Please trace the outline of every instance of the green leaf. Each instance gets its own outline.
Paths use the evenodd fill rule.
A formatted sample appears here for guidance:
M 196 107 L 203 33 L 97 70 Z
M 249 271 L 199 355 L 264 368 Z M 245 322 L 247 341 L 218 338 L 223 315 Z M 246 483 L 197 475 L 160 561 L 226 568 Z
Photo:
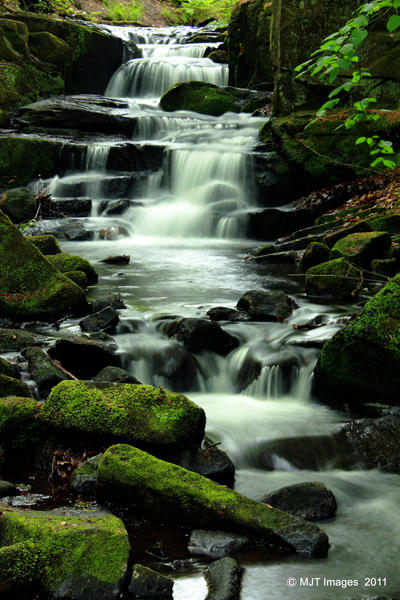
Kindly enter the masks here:
M 366 142 L 366 137 L 360 137 L 356 140 L 355 144 L 358 145 L 363 143 Z
M 357 29 L 352 32 L 351 38 L 353 45 L 357 48 L 364 40 L 367 36 L 368 34 L 367 30 L 363 29 Z
M 387 23 L 387 28 L 389 32 L 393 32 L 394 31 L 400 27 L 400 15 L 391 15 Z
M 396 167 L 396 163 L 394 161 L 387 159 L 383 159 L 383 165 L 388 168 L 392 169 Z

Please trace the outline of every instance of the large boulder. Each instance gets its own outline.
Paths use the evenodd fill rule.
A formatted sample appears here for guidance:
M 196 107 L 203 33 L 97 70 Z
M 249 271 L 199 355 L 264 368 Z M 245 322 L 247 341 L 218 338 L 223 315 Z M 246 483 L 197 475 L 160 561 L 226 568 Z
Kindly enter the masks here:
M 38 584 L 42 576 L 43 570 L 43 565 L 41 557 L 39 555 L 39 549 L 38 545 L 30 541 L 24 541 L 0 548 L 0 589 L 3 594 L 7 592 L 20 593 Z
M 17 185 L 23 185 L 40 175 L 44 178 L 49 177 L 54 175 L 60 146 L 58 142 L 37 137 L 23 137 L 15 135 L 8 135 L 4 134 L 0 136 L 0 186 L 5 187 L 10 180 L 15 180 Z M 0 65 L 0 75 L 1 73 L 1 63 Z
M 103 600 L 115 600 L 119 597 L 126 571 L 130 548 L 127 533 L 121 520 L 107 512 L 58 510 L 50 512 L 19 510 L 6 505 L 1 505 L 2 516 L 0 522 L 0 542 L 3 547 L 29 541 L 37 546 L 37 554 L 43 567 L 40 579 L 42 588 L 54 598 L 66 598 L 72 600 L 85 600 L 92 598 Z
M 10 396 L 8 397 L 0 398 L 0 437 L 5 446 L 16 449 L 21 448 L 28 447 L 33 441 L 37 441 L 39 433 L 39 426 L 36 419 L 37 407 L 37 403 L 33 398 L 23 397 L 14 397 Z
M 72 373 L 75 377 L 83 379 L 90 379 L 97 375 L 103 368 L 110 366 L 120 366 L 120 357 L 114 353 L 112 348 L 107 347 L 105 343 L 84 337 L 79 337 L 70 339 L 60 339 L 47 351 L 50 357 L 59 361 L 63 367 Z
M 215 116 L 219 116 L 226 112 L 239 112 L 241 108 L 241 104 L 235 95 L 227 88 L 222 88 L 210 83 L 191 81 L 190 82 L 178 83 L 165 92 L 161 98 L 160 103 L 162 109 L 169 112 L 180 110 L 188 110 L 204 114 Z
M 337 401 L 345 400 L 353 404 L 381 401 L 392 404 L 400 404 L 400 275 L 396 275 L 366 304 L 360 316 L 334 335 L 332 339 L 325 343 L 314 372 L 314 378 L 317 390 Z
M 249 0 L 237 4 L 234 9 L 228 27 L 229 84 L 236 86 L 255 89 L 260 83 L 271 83 L 273 78 L 273 70 L 270 49 L 270 37 L 269 32 L 271 25 L 271 18 L 272 12 L 271 3 L 267 0 Z
M 59 430 L 70 432 L 77 432 L 84 437 L 90 433 L 105 438 L 126 441 L 148 447 L 168 448 L 198 446 L 204 434 L 205 418 L 204 411 L 183 395 L 168 392 L 162 388 L 155 388 L 147 385 L 127 384 L 94 383 L 79 381 L 64 381 L 54 388 L 40 412 L 41 421 Z
M 37 209 L 36 204 L 35 197 L 29 189 L 20 187 L 22 188 L 17 188 L 8 190 L 3 194 L 0 200 L 0 206 L 2 211 L 10 218 L 13 223 L 21 223 L 34 217 Z
M 286 486 L 264 496 L 260 501 L 279 509 L 301 517 L 307 520 L 314 521 L 331 518 L 335 515 L 337 506 L 335 498 L 331 491 L 322 483 L 316 482 L 306 482 L 292 485 Z
M 0 211 L 0 310 L 3 316 L 19 320 L 28 319 L 44 319 L 53 320 L 71 311 L 81 313 L 87 310 L 87 302 L 81 289 L 61 273 L 44 258 L 40 251 L 24 238 L 22 234 L 15 228 L 7 216 Z
M 183 318 L 169 323 L 163 327 L 163 331 L 169 336 L 183 343 L 185 347 L 194 352 L 201 352 L 205 350 L 212 351 L 222 355 L 226 355 L 240 345 L 237 339 L 224 331 L 216 322 L 205 319 L 195 318 Z
M 100 464 L 98 481 L 102 494 L 118 499 L 123 498 L 124 504 L 134 504 L 157 519 L 171 519 L 180 523 L 184 522 L 194 527 L 205 527 L 247 534 L 262 543 L 287 553 L 296 552 L 306 557 L 325 557 L 328 549 L 328 537 L 318 527 L 299 518 L 261 504 L 199 475 L 158 459 L 129 445 L 114 445 L 106 451 Z
M 28 360 L 28 369 L 32 378 L 37 384 L 39 394 L 42 399 L 48 396 L 52 388 L 62 381 L 71 378 L 66 372 L 61 369 L 52 361 L 48 355 L 39 348 L 35 347 L 28 347 L 22 351 L 23 356 Z
M 282 321 L 291 315 L 294 307 L 296 307 L 295 302 L 282 291 L 250 290 L 244 294 L 239 300 L 237 304 L 238 309 L 247 313 L 251 320 L 260 321 Z
M 391 237 L 389 233 L 383 232 L 362 232 L 360 233 L 352 233 L 337 241 L 331 250 L 330 255 L 330 259 L 344 258 L 361 267 L 369 268 L 373 259 L 384 258 L 391 245 Z
M 344 258 L 338 258 L 317 265 L 307 270 L 305 283 L 306 293 L 308 296 L 321 297 L 329 299 L 347 299 L 349 300 L 358 296 L 359 290 L 362 283 L 361 271 Z

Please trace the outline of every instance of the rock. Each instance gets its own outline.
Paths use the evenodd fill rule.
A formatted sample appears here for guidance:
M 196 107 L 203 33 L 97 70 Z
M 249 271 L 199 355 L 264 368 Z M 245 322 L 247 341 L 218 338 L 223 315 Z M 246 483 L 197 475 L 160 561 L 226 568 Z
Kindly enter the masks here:
M 61 253 L 61 249 L 57 240 L 54 235 L 48 234 L 47 235 L 29 236 L 25 238 L 37 248 L 38 248 L 43 255 L 55 255 Z
M 116 265 L 123 264 L 128 264 L 130 261 L 130 256 L 128 255 L 117 255 L 115 256 L 110 256 L 100 260 L 99 262 L 105 263 L 108 264 L 118 264 Z
M 73 50 L 70 45 L 58 37 L 49 32 L 41 31 L 43 32 L 31 33 L 29 37 L 29 45 L 32 53 L 43 62 L 51 63 L 62 67 L 64 62 L 70 60 L 73 54 Z
M 73 471 L 70 481 L 70 485 L 78 495 L 78 496 L 91 499 L 96 497 L 98 468 L 103 454 L 99 454 L 89 459 L 82 465 Z
M 28 231 L 33 236 L 48 234 L 54 235 L 58 240 L 65 241 L 86 241 L 92 239 L 94 235 L 93 231 L 87 230 L 84 223 L 82 220 L 76 219 L 59 220 L 55 219 L 46 220 L 42 219 L 41 221 L 37 222 L 35 226 Z
M 99 209 L 99 213 L 103 216 L 119 215 L 125 212 L 130 206 L 135 204 L 132 201 L 126 198 L 115 198 L 117 199 L 105 200 L 100 203 Z
M 229 83 L 236 86 L 255 89 L 260 83 L 272 82 L 273 76 L 272 62 L 270 51 L 270 37 L 268 33 L 271 26 L 271 16 L 272 12 L 270 3 L 265 0 L 258 0 L 241 3 L 235 6 L 229 21 L 228 30 L 229 72 Z
M 398 270 L 397 265 L 397 258 L 389 258 L 387 259 L 373 259 L 371 262 L 371 270 L 375 273 L 386 276 L 391 278 L 395 275 Z
M 373 231 L 383 231 L 388 232 L 392 234 L 396 234 L 400 232 L 400 214 L 398 210 L 394 210 L 392 211 L 388 211 L 376 217 L 368 219 L 368 223 Z
M 2 18 L 0 21 L 0 55 L 3 60 L 16 61 L 29 57 L 29 51 L 28 44 L 29 32 L 25 24 L 8 18 Z
M 9 377 L 15 378 L 19 378 L 19 370 L 17 366 L 1 357 L 0 358 L 0 374 Z
M 54 388 L 40 412 L 40 421 L 56 429 L 72 433 L 77 432 L 84 437 L 90 434 L 110 439 L 116 439 L 146 446 L 171 449 L 176 448 L 195 447 L 199 445 L 204 434 L 205 416 L 203 410 L 183 395 L 168 392 L 162 388 L 156 388 L 146 385 L 72 381 L 64 381 Z
M 60 271 L 65 274 L 71 271 L 81 271 L 85 273 L 89 284 L 95 284 L 98 280 L 98 276 L 92 265 L 85 259 L 78 256 L 64 253 L 46 257 L 53 266 Z
M 107 512 L 57 510 L 52 512 L 20 510 L 2 504 L 2 527 L 0 533 L 0 543 L 5 546 L 33 540 L 38 548 L 38 555 L 43 565 L 43 570 L 40 580 L 45 592 L 50 593 L 53 598 L 69 597 L 78 600 L 86 600 L 91 597 L 101 600 L 118 599 L 127 567 L 130 548 L 127 533 L 121 520 Z
M 88 282 L 86 273 L 82 272 L 84 271 L 68 271 L 65 275 L 83 290 L 86 290 L 88 286 Z
M 329 256 L 330 252 L 329 248 L 325 243 L 317 242 L 311 242 L 307 247 L 305 251 L 301 260 L 301 266 L 306 270 L 310 268 L 325 262 L 329 261 Z
M 368 301 L 359 317 L 355 319 L 334 335 L 332 339 L 325 343 L 314 372 L 314 379 L 318 392 L 340 401 L 344 400 L 352 404 L 371 402 L 399 403 L 400 367 L 399 337 L 400 333 L 400 276 L 396 275 L 372 298 Z
M 27 188 L 21 187 L 5 191 L 0 200 L 0 208 L 10 219 L 14 223 L 18 224 L 33 218 L 35 216 L 37 208 L 34 196 Z
M 288 250 L 290 251 L 277 252 L 256 257 L 255 259 L 258 263 L 265 264 L 294 264 L 298 262 L 300 258 L 299 253 L 294 250 Z
M 237 561 L 231 558 L 225 557 L 208 565 L 204 571 L 208 586 L 209 592 L 205 600 L 239 600 L 242 572 L 241 568 Z
M 400 417 L 396 415 L 388 415 L 381 418 L 375 419 L 370 418 L 353 421 L 349 424 L 344 426 L 341 431 L 352 447 L 355 455 L 355 464 L 364 469 L 378 469 L 385 472 L 392 473 L 400 473 L 400 443 L 399 439 L 400 425 Z
M 258 209 L 247 214 L 247 222 L 248 236 L 260 240 L 272 240 L 279 237 L 286 236 L 294 231 L 307 226 L 315 219 L 313 212 L 305 208 L 299 208 L 292 210 L 284 210 L 277 208 L 267 208 L 260 210 Z
M 209 321 L 205 319 L 193 318 L 184 318 L 167 323 L 163 328 L 163 332 L 184 344 L 184 346 L 193 352 L 211 351 L 225 356 L 239 345 L 238 340 L 227 333 L 213 321 Z
M 369 232 L 373 231 L 371 225 L 365 221 L 359 221 L 347 226 L 339 228 L 329 232 L 324 236 L 323 241 L 330 249 L 340 240 L 353 233 Z
M 297 552 L 304 556 L 325 557 L 328 549 L 328 539 L 325 533 L 312 524 L 296 517 L 267 507 L 197 474 L 167 463 L 131 446 L 125 445 L 114 445 L 106 451 L 100 464 L 99 471 L 98 484 L 104 496 L 124 499 L 124 504 L 134 504 L 149 513 L 153 518 L 162 519 L 166 518 L 179 523 L 187 523 L 195 528 L 212 528 L 250 535 L 253 539 L 288 553 Z
M 172 591 L 174 583 L 172 580 L 163 576 L 149 568 L 136 563 L 133 567 L 132 577 L 127 591 L 135 597 L 143 599 L 148 598 L 152 600 L 159 598 L 162 600 L 172 600 Z
M 162 95 L 160 105 L 162 109 L 168 112 L 180 110 L 188 110 L 204 114 L 215 116 L 219 116 L 226 112 L 239 112 L 241 108 L 240 100 L 231 92 L 229 88 L 221 88 L 213 84 L 196 81 L 189 81 L 191 82 L 178 83 L 174 85 Z
M 178 465 L 190 471 L 197 473 L 218 483 L 233 487 L 235 472 L 235 468 L 233 463 L 227 454 L 212 444 L 211 440 L 205 438 L 203 447 L 198 449 L 184 450 L 179 453 L 170 454 L 164 458 L 167 461 Z
M 75 217 L 86 217 L 91 214 L 92 206 L 92 201 L 90 198 L 82 197 L 72 198 L 52 199 L 51 207 L 54 217 L 57 218 L 64 216 Z
M 0 255 L 3 259 L 0 264 L 0 310 L 3 316 L 20 320 L 32 320 L 43 319 L 54 320 L 71 311 L 82 313 L 87 309 L 87 303 L 82 290 L 63 275 L 46 260 L 37 248 L 27 241 L 6 216 L 0 210 Z
M 188 550 L 191 555 L 202 556 L 217 558 L 221 558 L 225 556 L 234 556 L 254 547 L 250 538 L 239 534 L 228 533 L 221 531 L 193 530 L 190 535 L 188 546 Z
M 307 296 L 321 297 L 331 299 L 351 299 L 357 296 L 359 292 L 359 288 L 362 283 L 360 270 L 354 266 L 344 258 L 340 258 L 322 263 L 309 269 L 306 274 L 305 286 Z
M 13 396 L 30 397 L 31 395 L 30 391 L 26 383 L 18 379 L 1 374 L 0 375 L 0 398 L 2 397 Z
M 332 518 L 335 514 L 337 506 L 335 498 L 331 491 L 323 483 L 315 482 L 305 482 L 283 487 L 263 497 L 260 501 L 267 504 L 284 511 L 301 517 L 310 521 L 317 521 Z
M 7 481 L 0 480 L 0 498 L 7 496 L 13 496 L 18 494 L 18 492 L 14 484 Z
M 56 168 L 59 146 L 57 142 L 37 137 L 19 137 L 15 135 L 3 135 L 0 135 L 0 186 L 8 186 L 9 179 L 15 179 L 18 185 L 23 185 L 40 175 L 44 178 L 53 176 Z M 0 74 L 2 74 L 1 63 L 0 61 Z M 29 161 L 26 160 L 26 156 L 30 156 Z
M 216 321 L 229 321 L 234 322 L 241 321 L 245 321 L 249 320 L 249 316 L 244 311 L 240 311 L 233 309 L 225 307 L 216 307 L 207 311 L 207 315 L 211 320 Z
M 115 332 L 115 328 L 119 321 L 119 316 L 116 310 L 109 306 L 103 309 L 98 312 L 88 316 L 81 320 L 79 324 L 82 330 L 91 333 L 102 331 L 109 333 Z
M 239 300 L 237 304 L 237 309 L 247 312 L 251 319 L 257 321 L 282 321 L 291 315 L 294 307 L 296 307 L 295 302 L 282 291 L 250 290 L 244 294 Z
M 39 553 L 39 546 L 31 541 L 27 540 L 0 548 L 0 587 L 3 593 L 10 592 L 16 594 L 18 598 L 20 592 L 26 592 L 27 588 L 31 588 L 39 583 L 43 573 L 44 567 L 42 559 Z
M 36 419 L 37 403 L 32 397 L 17 397 L 9 396 L 0 398 L 0 437 L 4 445 L 14 449 L 24 448 L 37 441 L 39 433 L 39 426 Z
M 102 344 L 83 336 L 82 338 L 65 339 L 57 340 L 54 346 L 49 348 L 48 353 L 50 357 L 59 361 L 65 369 L 70 372 L 76 377 L 84 379 L 90 379 L 96 375 L 102 368 L 109 366 L 120 366 L 120 357 L 108 349 Z
M 331 250 L 330 255 L 331 260 L 341 258 L 345 258 L 351 262 L 361 267 L 369 268 L 372 260 L 376 258 L 384 258 L 385 254 L 389 249 L 391 245 L 391 239 L 390 234 L 383 232 L 367 232 L 363 233 L 353 233 L 337 241 Z
M 214 62 L 220 64 L 224 64 L 228 63 L 228 55 L 226 51 L 226 50 L 219 48 L 207 54 L 207 58 L 208 58 Z
M 29 346 L 39 346 L 45 344 L 45 338 L 42 336 L 26 330 L 17 329 L 13 329 L 0 329 L 0 352 L 18 352 Z
M 117 367 L 109 366 L 102 369 L 93 379 L 94 381 L 99 382 L 118 383 L 122 383 L 141 384 L 141 382 L 134 376 L 130 374 L 126 371 Z
M 98 298 L 93 301 L 91 305 L 93 313 L 98 312 L 103 309 L 110 306 L 115 309 L 122 309 L 127 308 L 120 294 L 110 294 L 106 295 L 108 296 Z
M 277 375 L 279 388 L 283 394 L 288 393 L 293 382 L 293 374 L 303 365 L 298 353 L 290 349 L 284 349 L 274 353 L 271 349 L 271 345 L 261 341 L 248 347 L 247 351 L 241 358 L 240 366 L 236 374 L 235 379 L 236 385 L 240 391 L 244 390 L 259 377 L 263 368 L 278 367 Z
M 38 391 L 41 398 L 46 398 L 49 394 L 52 388 L 62 381 L 71 378 L 50 359 L 47 354 L 37 347 L 27 347 L 22 352 L 23 356 L 28 359 L 28 369 L 33 379 L 36 383 L 38 387 Z

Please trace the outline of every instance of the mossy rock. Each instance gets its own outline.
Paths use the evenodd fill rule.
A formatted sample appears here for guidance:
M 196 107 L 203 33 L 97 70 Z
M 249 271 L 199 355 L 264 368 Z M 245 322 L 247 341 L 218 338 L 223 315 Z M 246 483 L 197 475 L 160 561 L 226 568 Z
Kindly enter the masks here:
M 2 374 L 0 374 L 0 397 L 13 396 L 27 397 L 31 397 L 31 394 L 27 384 L 19 379 Z
M 354 233 L 350 234 L 336 242 L 331 250 L 330 255 L 331 261 L 340 258 L 345 258 L 358 266 L 367 268 L 370 267 L 371 261 L 376 258 L 383 258 L 391 245 L 391 237 L 389 233 L 385 232 L 366 232 L 364 233 Z
M 344 258 L 340 258 L 322 263 L 311 268 L 307 271 L 305 284 L 307 296 L 322 297 L 329 299 L 351 299 L 358 295 L 358 289 L 362 281 L 360 271 L 348 261 Z
M 64 371 L 57 366 L 50 358 L 48 355 L 39 348 L 35 347 L 28 347 L 22 351 L 23 356 L 28 360 L 28 369 L 31 376 L 37 385 L 38 392 L 41 398 L 44 398 L 48 396 L 52 388 L 62 381 L 69 378 Z
M 80 270 L 75 270 L 71 271 L 67 271 L 66 276 L 70 279 L 83 290 L 86 290 L 88 285 L 88 279 L 86 273 Z
M 345 399 L 352 404 L 381 401 L 392 404 L 400 404 L 400 275 L 396 275 L 366 304 L 360 316 L 333 336 L 333 338 L 324 344 L 315 371 L 315 381 L 319 391 L 336 399 Z
M 19 370 L 17 366 L 15 364 L 11 363 L 4 359 L 5 358 L 0 357 L 0 374 L 5 376 L 14 378 L 18 378 L 19 374 Z
M 17 591 L 23 588 L 30 587 L 40 582 L 44 566 L 40 554 L 39 546 L 31 541 L 24 541 L 0 548 L 0 586 L 2 592 Z
M 0 186 L 7 186 L 9 180 L 15 179 L 18 185 L 23 185 L 40 175 L 44 178 L 54 175 L 58 158 L 59 146 L 58 142 L 34 137 L 20 137 L 16 136 L 0 135 Z M 0 81 L 2 81 L 1 72 L 1 62 L 0 65 Z
M 400 234 L 400 212 L 392 211 L 394 212 L 388 212 L 382 215 L 378 216 L 368 220 L 369 224 L 374 231 L 383 231 L 388 232 L 392 234 Z
M 36 212 L 36 204 L 34 196 L 29 189 L 22 187 L 18 188 L 5 191 L 0 200 L 0 209 L 10 218 L 13 223 L 21 223 L 34 217 Z
M 106 451 L 99 466 L 98 483 L 102 494 L 106 496 L 111 495 L 125 503 L 138 505 L 157 520 L 166 518 L 180 523 L 185 522 L 193 528 L 206 528 L 247 534 L 261 543 L 288 553 L 297 552 L 307 557 L 325 557 L 328 549 L 328 539 L 325 533 L 312 524 L 283 512 L 267 507 L 209 479 L 178 466 L 160 460 L 131 446 L 121 444 L 113 446 Z
M 172 592 L 174 581 L 145 566 L 136 563 L 133 567 L 132 578 L 128 590 L 135 598 L 139 598 L 153 600 L 173 600 Z
M 326 244 L 319 242 L 311 242 L 307 247 L 305 251 L 301 260 L 301 264 L 303 268 L 308 269 L 317 265 L 321 263 L 329 261 L 329 254 L 330 250 Z
M 50 63 L 61 66 L 70 60 L 73 53 L 73 50 L 70 45 L 50 32 L 42 31 L 43 32 L 31 33 L 29 37 L 29 44 L 31 52 L 39 59 L 44 62 Z
M 160 101 L 160 105 L 162 109 L 168 112 L 180 110 L 187 110 L 214 116 L 219 116 L 226 112 L 239 112 L 241 107 L 234 95 L 225 89 L 209 83 L 190 81 L 189 82 L 177 83 L 164 93 Z
M 26 236 L 26 239 L 30 242 L 37 248 L 38 248 L 43 255 L 55 255 L 61 253 L 61 249 L 57 240 L 55 236 L 50 234 L 43 234 L 45 235 L 31 236 Z
M 390 258 L 386 259 L 375 259 L 371 261 L 371 270 L 375 273 L 389 277 L 393 277 L 398 270 L 398 262 L 396 258 Z
M 37 401 L 30 397 L 20 397 L 8 396 L 10 397 L 0 398 L 0 437 L 5 445 L 15 449 L 24 448 L 38 439 L 40 426 L 37 422 L 36 416 L 37 408 Z
M 33 345 L 41 345 L 45 343 L 45 338 L 27 330 L 15 329 L 0 329 L 0 352 L 18 352 L 24 348 Z
M 0 543 L 4 546 L 12 545 L 29 541 L 37 546 L 42 566 L 41 583 L 45 591 L 55 597 L 61 598 L 67 596 L 76 600 L 86 600 L 91 597 L 96 598 L 117 598 L 121 592 L 122 581 L 125 575 L 130 548 L 127 533 L 121 520 L 108 513 L 84 511 L 54 511 L 50 512 L 19 510 L 6 505 L 0 505 L 2 513 L 0 524 Z
M 4 316 L 14 319 L 55 319 L 71 311 L 81 313 L 87 311 L 88 306 L 82 290 L 50 264 L 40 252 L 28 241 L 24 237 L 12 223 L 6 215 L 0 211 L 0 255 L 2 259 L 0 263 L 0 310 Z
M 95 284 L 98 280 L 98 276 L 94 268 L 89 261 L 79 256 L 62 253 L 60 254 L 46 257 L 51 264 L 57 269 L 68 276 L 70 272 L 80 271 L 86 274 L 88 284 Z
M 29 49 L 28 45 L 29 33 L 28 29 L 25 24 L 11 19 L 4 18 L 0 20 L 0 60 L 19 61 L 29 58 Z
M 163 389 L 145 385 L 73 381 L 65 381 L 54 387 L 40 413 L 41 421 L 60 430 L 71 432 L 78 432 L 82 435 L 93 434 L 111 439 L 125 441 L 145 446 L 174 447 L 199 446 L 204 433 L 205 419 L 204 411 L 183 395 L 169 392 Z
M 328 233 L 324 236 L 323 241 L 330 249 L 341 239 L 353 233 L 370 232 L 373 230 L 371 226 L 367 221 L 363 220 L 347 226 L 341 227 L 335 230 Z

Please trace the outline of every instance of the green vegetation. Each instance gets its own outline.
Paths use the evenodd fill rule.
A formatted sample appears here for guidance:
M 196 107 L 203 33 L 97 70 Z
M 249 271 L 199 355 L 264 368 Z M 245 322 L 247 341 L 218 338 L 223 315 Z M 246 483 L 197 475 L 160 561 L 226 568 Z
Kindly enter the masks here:
M 103 5 L 107 8 L 105 18 L 115 21 L 127 21 L 138 22 L 143 15 L 144 11 L 144 4 L 139 0 L 131 0 L 127 3 L 116 0 L 103 0 Z
M 344 258 L 361 267 L 369 268 L 372 260 L 376 258 L 384 258 L 391 245 L 391 236 L 386 232 L 362 232 L 358 233 L 352 233 L 344 237 L 337 241 L 331 250 L 330 255 L 330 259 Z
M 170 25 L 175 25 L 180 24 L 196 26 L 205 21 L 211 19 L 220 25 L 227 25 L 233 10 L 239 0 L 183 0 L 174 8 L 168 8 L 166 7 L 162 9 L 162 14 Z
M 29 541 L 25 541 L 0 548 L 0 558 L 1 588 L 2 592 L 17 588 L 25 587 L 40 581 L 43 571 L 43 565 L 39 553 L 39 547 L 35 544 Z
M 0 373 L 0 397 L 11 396 L 15 396 L 28 397 L 32 396 L 26 383 L 18 379 Z
M 4 445 L 8 446 L 14 449 L 24 448 L 31 444 L 38 439 L 39 433 L 39 425 L 36 419 L 37 403 L 33 398 L 8 396 L 10 397 L 0 398 L 0 436 Z
M 26 236 L 25 240 L 26 239 L 30 242 L 37 248 L 38 248 L 43 255 L 55 255 L 61 253 L 61 249 L 57 240 L 55 236 L 50 234 L 44 234 L 46 235 L 30 236 Z
M 306 274 L 306 293 L 310 296 L 341 299 L 351 299 L 358 295 L 359 290 L 362 280 L 360 270 L 344 258 L 340 258 L 321 263 L 309 269 Z
M 50 255 L 45 258 L 57 269 L 68 276 L 69 271 L 70 272 L 82 271 L 86 275 L 88 283 L 91 284 L 98 282 L 98 276 L 94 268 L 89 261 L 79 256 L 62 253 L 55 255 Z
M 228 111 L 239 112 L 240 106 L 235 96 L 229 91 L 212 84 L 194 81 L 182 83 L 177 83 L 164 93 L 160 100 L 160 104 L 164 111 L 189 110 L 207 115 L 219 116 Z

